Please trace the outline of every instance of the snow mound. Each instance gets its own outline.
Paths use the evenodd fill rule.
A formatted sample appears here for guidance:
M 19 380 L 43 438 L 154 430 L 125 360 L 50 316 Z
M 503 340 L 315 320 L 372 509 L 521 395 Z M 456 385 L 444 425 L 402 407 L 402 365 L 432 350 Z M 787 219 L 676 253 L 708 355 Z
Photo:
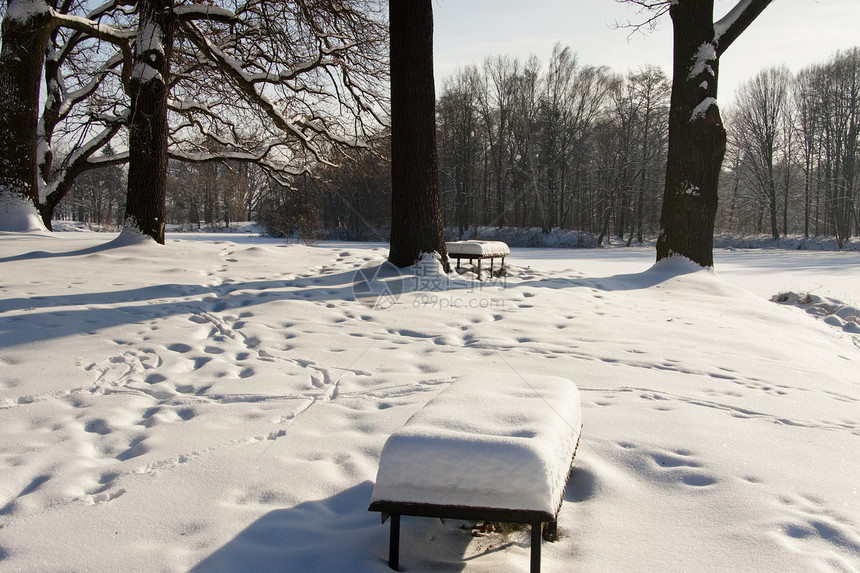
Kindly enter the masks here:
M 770 300 L 779 304 L 797 307 L 833 326 L 841 329 L 850 334 L 860 334 L 860 309 L 854 306 L 846 304 L 841 301 L 827 297 L 823 297 L 806 292 L 799 293 L 792 291 L 786 291 L 773 296 Z
M 712 272 L 712 268 L 704 267 L 684 256 L 680 255 L 674 255 L 656 262 L 648 272 L 663 274 L 673 276 L 686 274 L 703 271 Z
M 47 231 L 38 213 L 33 205 L 24 198 L 16 194 L 5 194 L 0 194 L 0 232 L 31 233 L 46 233 Z
M 419 260 L 412 267 L 413 272 L 417 275 L 419 274 L 443 276 L 445 274 L 440 254 L 436 252 L 429 253 L 421 253 Z
M 116 247 L 134 246 L 147 245 L 155 245 L 157 244 L 153 238 L 141 232 L 132 226 L 124 226 L 120 234 L 110 242 L 110 245 Z

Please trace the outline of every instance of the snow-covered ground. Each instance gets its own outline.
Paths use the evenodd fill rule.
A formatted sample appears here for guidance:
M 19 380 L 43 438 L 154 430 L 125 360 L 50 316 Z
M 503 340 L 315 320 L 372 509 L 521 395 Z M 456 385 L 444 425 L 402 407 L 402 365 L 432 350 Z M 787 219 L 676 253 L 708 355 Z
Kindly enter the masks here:
M 546 375 L 567 377 L 580 387 L 584 428 L 559 519 L 559 542 L 543 544 L 544 571 L 860 571 L 860 337 L 855 316 L 860 296 L 860 252 L 718 251 L 715 273 L 676 261 L 652 267 L 652 249 L 555 250 L 513 249 L 506 279 L 478 284 L 463 277 L 438 280 L 424 264 L 399 277 L 384 266 L 385 245 L 331 243 L 308 247 L 246 236 L 171 235 L 167 246 L 109 243 L 111 235 L 90 233 L 0 234 L 0 571 L 196 571 L 385 572 L 389 529 L 367 510 L 383 442 L 448 384 L 467 375 Z M 528 571 L 527 530 L 474 537 L 461 521 L 403 518 L 401 566 L 407 571 Z M 390 286 L 392 297 L 374 297 L 379 283 Z M 836 305 L 838 316 L 812 303 Z M 767 299 L 790 290 L 780 305 Z

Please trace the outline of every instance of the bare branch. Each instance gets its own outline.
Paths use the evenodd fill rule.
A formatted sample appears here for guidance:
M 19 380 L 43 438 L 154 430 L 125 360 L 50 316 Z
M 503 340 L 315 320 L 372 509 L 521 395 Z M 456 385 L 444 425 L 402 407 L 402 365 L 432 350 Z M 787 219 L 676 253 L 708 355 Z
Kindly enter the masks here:
M 738 38 L 773 0 L 739 0 L 738 4 L 723 18 L 714 25 L 716 49 L 718 59 L 726 49 Z
M 672 0 L 615 0 L 619 3 L 630 4 L 638 7 L 637 13 L 642 14 L 644 19 L 637 22 L 633 22 L 629 19 L 615 24 L 617 28 L 631 29 L 631 31 L 628 37 L 638 32 L 644 34 L 655 29 L 659 21 L 669 10 L 672 4 Z

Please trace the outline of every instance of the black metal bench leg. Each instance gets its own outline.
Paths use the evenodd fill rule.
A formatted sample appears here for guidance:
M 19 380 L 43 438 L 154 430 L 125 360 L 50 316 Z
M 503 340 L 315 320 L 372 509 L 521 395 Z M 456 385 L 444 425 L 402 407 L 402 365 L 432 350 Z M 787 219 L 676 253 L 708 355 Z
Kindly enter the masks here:
M 552 542 L 557 541 L 558 537 L 557 530 L 557 520 L 552 520 L 554 521 L 547 522 L 543 529 L 543 539 L 547 541 Z
M 390 517 L 391 521 L 390 532 L 389 557 L 389 567 L 395 571 L 399 571 L 399 553 L 400 531 L 400 522 L 401 516 L 398 514 L 392 514 Z
M 542 522 L 536 522 L 531 524 L 531 556 L 530 573 L 540 573 L 541 558 Z

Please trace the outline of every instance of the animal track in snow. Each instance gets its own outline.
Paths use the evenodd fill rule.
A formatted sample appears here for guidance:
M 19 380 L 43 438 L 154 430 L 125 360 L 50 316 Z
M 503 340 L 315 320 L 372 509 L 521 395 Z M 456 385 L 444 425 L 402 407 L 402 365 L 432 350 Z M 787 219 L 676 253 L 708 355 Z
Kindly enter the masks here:
M 786 516 L 777 526 L 777 530 L 781 535 L 781 541 L 787 548 L 802 554 L 821 555 L 823 569 L 851 571 L 853 567 L 847 556 L 860 554 L 860 533 L 857 522 L 826 506 L 816 495 L 781 495 L 777 498 Z
M 144 454 L 149 451 L 149 447 L 144 442 L 147 438 L 144 436 L 139 436 L 131 441 L 128 446 L 128 448 L 116 456 L 116 459 L 120 461 L 126 461 Z

